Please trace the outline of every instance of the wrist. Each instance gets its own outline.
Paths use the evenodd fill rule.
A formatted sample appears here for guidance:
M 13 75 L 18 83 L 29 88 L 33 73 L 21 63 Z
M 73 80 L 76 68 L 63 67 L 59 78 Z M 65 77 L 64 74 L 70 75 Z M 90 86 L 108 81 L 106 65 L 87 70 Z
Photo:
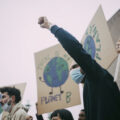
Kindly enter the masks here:
M 52 23 L 49 23 L 48 29 L 51 30 L 51 29 L 53 25 Z

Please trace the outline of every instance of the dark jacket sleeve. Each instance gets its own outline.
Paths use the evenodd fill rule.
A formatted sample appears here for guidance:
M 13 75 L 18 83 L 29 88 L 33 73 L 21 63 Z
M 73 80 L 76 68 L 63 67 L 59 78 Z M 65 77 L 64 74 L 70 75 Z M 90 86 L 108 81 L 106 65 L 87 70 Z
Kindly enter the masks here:
M 37 120 L 44 120 L 42 115 L 37 115 L 36 113 L 36 116 Z
M 58 27 L 59 26 L 54 25 L 53 27 L 52 25 L 51 31 L 55 36 L 61 44 L 63 47 L 68 53 L 80 66 L 84 71 L 86 74 L 91 76 L 93 75 L 99 77 L 99 75 L 104 74 L 103 69 L 100 65 L 96 63 L 96 61 L 92 59 L 90 55 L 82 48 L 82 46 L 75 37 L 74 37 L 69 33 L 63 29 Z

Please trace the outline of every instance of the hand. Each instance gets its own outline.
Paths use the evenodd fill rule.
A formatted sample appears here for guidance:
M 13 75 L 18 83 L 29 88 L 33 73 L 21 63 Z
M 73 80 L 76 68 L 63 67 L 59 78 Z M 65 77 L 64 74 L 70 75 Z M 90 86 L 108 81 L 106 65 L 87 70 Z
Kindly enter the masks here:
M 120 53 L 120 39 L 116 44 L 116 48 L 118 53 Z
M 38 25 L 39 23 L 42 28 L 50 29 L 51 25 L 52 25 L 48 20 L 46 17 L 40 17 L 38 20 Z
M 33 117 L 32 116 L 28 116 L 27 115 L 26 120 L 33 120 Z

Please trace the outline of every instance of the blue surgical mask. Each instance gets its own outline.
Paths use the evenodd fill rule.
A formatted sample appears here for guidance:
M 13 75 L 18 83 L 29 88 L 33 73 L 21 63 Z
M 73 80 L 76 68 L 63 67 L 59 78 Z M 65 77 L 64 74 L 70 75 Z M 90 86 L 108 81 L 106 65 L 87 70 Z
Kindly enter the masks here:
M 9 101 L 2 106 L 2 109 L 7 112 L 9 112 L 12 106 L 11 103 L 10 105 L 11 100 L 10 98 Z
M 80 67 L 73 69 L 70 71 L 70 75 L 73 81 L 78 84 L 82 82 L 85 75 L 83 75 L 80 71 Z

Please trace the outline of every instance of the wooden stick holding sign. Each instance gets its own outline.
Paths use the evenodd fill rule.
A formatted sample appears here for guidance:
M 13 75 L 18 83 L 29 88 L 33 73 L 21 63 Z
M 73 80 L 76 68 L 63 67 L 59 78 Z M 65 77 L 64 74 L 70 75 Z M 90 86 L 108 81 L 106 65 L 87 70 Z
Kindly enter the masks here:
M 118 55 L 118 60 L 117 61 L 116 68 L 115 72 L 114 81 L 117 81 L 118 73 L 119 73 L 120 61 L 120 38 L 119 40 L 116 44 L 117 51 Z

